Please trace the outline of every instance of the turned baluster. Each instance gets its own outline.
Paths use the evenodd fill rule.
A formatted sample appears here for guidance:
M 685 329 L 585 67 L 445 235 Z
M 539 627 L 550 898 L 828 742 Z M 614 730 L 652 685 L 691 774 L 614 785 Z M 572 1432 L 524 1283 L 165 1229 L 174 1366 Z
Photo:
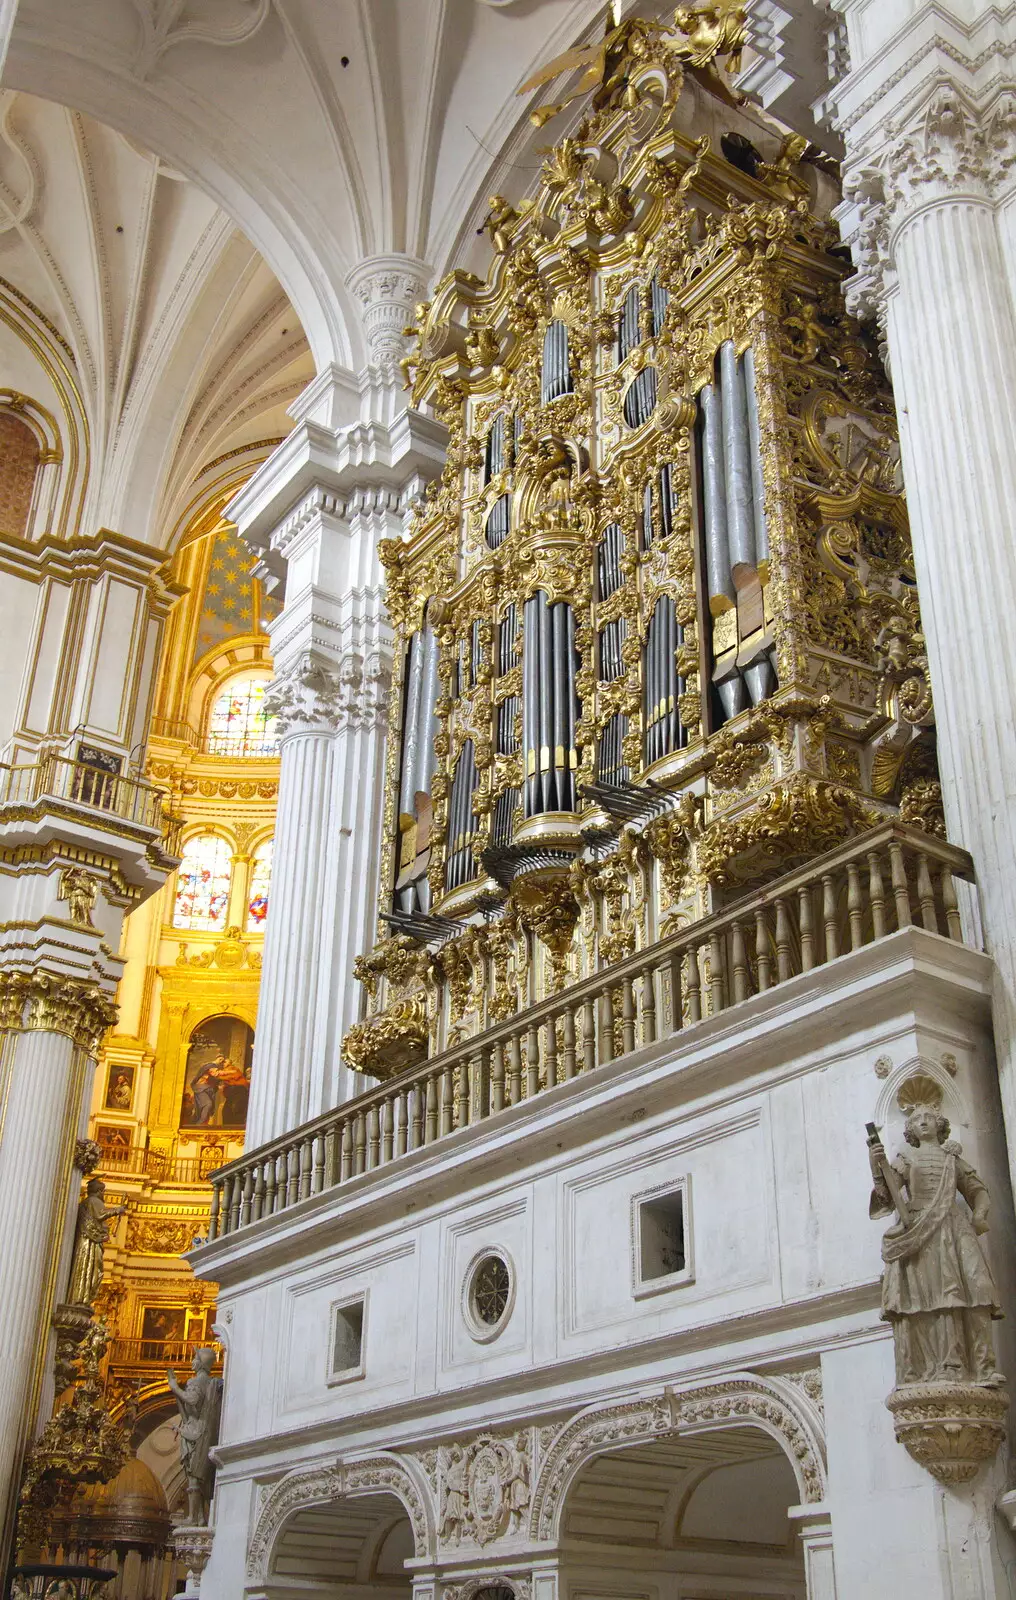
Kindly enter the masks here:
M 301 1159 L 299 1195 L 301 1200 L 309 1197 L 311 1190 L 314 1156 L 314 1143 L 313 1138 L 306 1138 L 301 1147 Z
M 905 859 L 902 847 L 897 841 L 891 841 L 889 847 L 891 870 L 891 882 L 896 906 L 897 928 L 902 929 L 911 925 L 912 921 L 909 888 Z
M 801 887 L 798 892 L 800 941 L 801 951 L 801 971 L 806 972 L 814 967 L 814 934 L 812 893 L 810 885 Z
M 572 1007 L 568 1006 L 563 1015 L 563 1031 L 562 1076 L 565 1081 L 572 1079 L 576 1073 L 577 1067 L 575 1013 Z
M 545 1025 L 544 1057 L 546 1072 L 546 1088 L 553 1087 L 557 1081 L 558 1052 L 557 1047 L 556 1021 L 554 1017 L 549 1017 Z
M 613 989 L 609 987 L 602 991 L 599 1000 L 598 1060 L 601 1064 L 614 1060 L 614 1020 Z
M 319 1133 L 314 1139 L 314 1156 L 312 1190 L 314 1194 L 319 1194 L 324 1186 L 325 1160 L 325 1139 L 323 1133 Z
M 698 956 L 698 948 L 695 944 L 688 946 L 686 987 L 688 1002 L 689 1022 L 693 1025 L 702 1020 L 701 989 L 701 977 Z
M 954 941 L 962 941 L 962 929 L 954 878 L 951 867 L 944 865 L 941 870 L 940 883 L 943 906 L 946 918 L 948 937 Z
M 369 1107 L 366 1115 L 367 1127 L 367 1170 L 373 1170 L 378 1166 L 380 1151 L 380 1134 L 378 1108 L 375 1103 Z
M 635 1049 L 635 1020 L 636 1016 L 633 981 L 631 975 L 626 975 L 622 981 L 622 1010 L 621 1014 L 622 1032 L 622 1049 L 625 1056 Z
M 716 1014 L 724 1009 L 726 1004 L 725 965 L 725 951 L 723 937 L 720 932 L 714 932 L 710 937 L 710 1014 Z
M 410 1146 L 410 1094 L 414 1092 L 410 1090 L 398 1090 L 398 1098 L 395 1104 L 395 1122 L 397 1126 L 395 1133 L 395 1155 L 405 1155 Z
M 419 1148 L 424 1144 L 426 1137 L 426 1107 L 428 1092 L 428 1080 L 418 1080 L 412 1087 L 413 1104 L 412 1123 L 413 1134 L 412 1139 L 412 1146 L 414 1150 Z
M 324 1186 L 329 1189 L 339 1180 L 340 1144 L 339 1126 L 336 1122 L 329 1126 L 325 1138 L 325 1161 Z
M 439 1074 L 432 1073 L 427 1076 L 426 1091 L 426 1120 L 425 1143 L 432 1143 L 438 1136 Z
M 517 1031 L 511 1035 L 510 1046 L 510 1105 L 516 1105 L 522 1100 L 522 1067 L 521 1032 Z
M 839 947 L 836 912 L 836 896 L 834 880 L 831 873 L 824 873 L 822 877 L 822 907 L 825 949 L 825 961 L 835 960 L 839 954 Z
M 683 1027 L 683 990 L 682 971 L 684 954 L 683 950 L 676 950 L 671 953 L 669 965 L 670 981 L 670 1032 L 677 1032 Z
M 468 1058 L 461 1061 L 454 1070 L 455 1084 L 455 1108 L 454 1125 L 460 1128 L 467 1125 L 469 1112 L 469 1069 Z
M 860 948 L 863 943 L 863 903 L 857 862 L 849 861 L 846 867 L 848 884 L 847 905 L 851 946 L 852 951 Z
M 269 1216 L 274 1213 L 277 1203 L 277 1157 L 271 1155 L 265 1165 L 265 1188 L 264 1215 Z
M 264 1162 L 258 1164 L 255 1177 L 253 1199 L 250 1219 L 254 1222 L 260 1221 L 264 1213 L 265 1179 Z
M 732 925 L 731 936 L 733 979 L 733 1000 L 736 1005 L 747 998 L 750 992 L 748 966 L 743 925 L 739 920 Z
M 286 1153 L 287 1166 L 286 1207 L 296 1204 L 299 1198 L 300 1168 L 300 1147 L 294 1144 Z
M 587 1071 L 592 1070 L 596 1064 L 596 1043 L 595 1004 L 593 996 L 588 996 L 583 1003 L 582 1048 L 583 1055 L 582 1070 Z
M 453 1125 L 454 1091 L 453 1070 L 450 1066 L 445 1068 L 441 1074 L 440 1117 L 440 1131 L 442 1137 L 447 1135 L 452 1131 Z
M 395 1144 L 395 1119 L 396 1103 L 395 1099 L 389 1096 L 383 1103 L 381 1108 L 382 1126 L 382 1144 L 381 1161 L 386 1164 L 393 1159 Z
M 926 931 L 938 933 L 938 920 L 934 897 L 934 892 L 927 854 L 923 851 L 918 853 L 917 892 L 922 925 Z
M 791 932 L 791 924 L 787 902 L 783 896 L 778 896 L 775 902 L 776 912 L 776 931 L 777 981 L 781 983 L 788 980 L 793 975 Z
M 758 907 L 755 913 L 755 946 L 758 992 L 765 992 L 769 989 L 771 980 L 771 963 L 769 939 L 764 907 Z
M 247 1226 L 251 1220 L 254 1190 L 254 1177 L 253 1170 L 249 1168 L 244 1176 L 240 1220 L 240 1226 Z
M 654 968 L 650 965 L 641 970 L 642 1025 L 643 1043 L 648 1044 L 655 1043 L 657 1036 L 657 1016 Z
M 207 1238 L 210 1243 L 218 1237 L 219 1219 L 221 1199 L 221 1186 L 219 1182 L 213 1182 L 209 1223 Z
M 479 1050 L 472 1062 L 469 1116 L 470 1122 L 475 1123 L 485 1119 L 489 1115 L 490 1067 L 490 1048 L 485 1046 Z
M 341 1168 L 340 1181 L 346 1181 L 353 1175 L 353 1140 L 351 1119 L 343 1121 L 341 1137 Z
M 230 1232 L 236 1231 L 239 1225 L 239 1217 L 241 1197 L 241 1187 L 239 1178 L 234 1176 L 229 1179 L 229 1208 Z
M 886 932 L 885 915 L 885 897 L 880 856 L 876 850 L 871 850 L 867 853 L 868 871 L 868 892 L 872 917 L 873 939 L 877 940 L 882 938 Z
M 491 1083 L 491 1114 L 496 1114 L 504 1110 L 505 1100 L 505 1049 L 503 1040 L 497 1040 L 493 1047 L 493 1059 Z
M 527 1029 L 526 1042 L 526 1098 L 532 1098 L 539 1091 L 539 1045 L 538 1030 L 535 1023 L 531 1023 Z
M 355 1114 L 354 1127 L 354 1175 L 362 1175 L 366 1169 L 367 1136 L 366 1119 L 361 1109 Z

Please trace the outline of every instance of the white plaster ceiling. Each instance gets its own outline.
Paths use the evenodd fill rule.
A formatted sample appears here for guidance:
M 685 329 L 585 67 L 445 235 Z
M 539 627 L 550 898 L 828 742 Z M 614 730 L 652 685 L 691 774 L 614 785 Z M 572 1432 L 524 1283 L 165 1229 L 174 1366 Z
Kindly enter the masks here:
M 39 307 L 66 342 L 87 423 L 89 470 L 82 525 L 86 533 L 104 525 L 152 543 L 165 540 L 201 468 L 220 455 L 289 431 L 286 407 L 314 373 L 313 363 L 296 314 L 271 271 L 232 221 L 206 194 L 133 142 L 80 112 L 8 90 L 0 92 L 0 277 Z M 38 385 L 7 329 L 0 350 L 0 383 L 36 392 Z
M 301 317 L 319 367 L 330 360 L 357 370 L 365 361 L 359 317 L 344 281 L 352 268 L 373 255 L 397 252 L 425 261 L 439 274 L 474 246 L 487 195 L 524 187 L 558 128 L 538 134 L 526 119 L 535 98 L 518 99 L 515 91 L 535 69 L 580 38 L 603 28 L 605 0 L 20 0 L 3 80 L 101 117 L 187 173 L 233 217 L 275 270 Z M 624 11 L 666 12 L 663 0 L 624 0 Z

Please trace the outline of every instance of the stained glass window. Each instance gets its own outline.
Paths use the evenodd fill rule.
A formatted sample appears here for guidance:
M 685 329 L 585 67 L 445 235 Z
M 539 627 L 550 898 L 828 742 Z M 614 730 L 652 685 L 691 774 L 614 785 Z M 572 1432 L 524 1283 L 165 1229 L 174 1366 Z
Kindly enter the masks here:
M 221 690 L 213 704 L 210 716 L 208 749 L 210 753 L 244 757 L 268 756 L 277 753 L 278 743 L 275 718 L 266 715 L 264 697 L 269 681 L 267 675 L 249 676 L 235 678 Z
M 273 840 L 267 840 L 258 847 L 254 855 L 249 888 L 246 931 L 258 931 L 263 929 L 267 918 L 272 862 Z
M 232 861 L 230 846 L 223 838 L 213 834 L 204 834 L 191 839 L 185 847 L 184 855 L 177 873 L 177 889 L 173 921 L 173 926 L 192 929 L 216 929 L 224 927 L 227 915 Z

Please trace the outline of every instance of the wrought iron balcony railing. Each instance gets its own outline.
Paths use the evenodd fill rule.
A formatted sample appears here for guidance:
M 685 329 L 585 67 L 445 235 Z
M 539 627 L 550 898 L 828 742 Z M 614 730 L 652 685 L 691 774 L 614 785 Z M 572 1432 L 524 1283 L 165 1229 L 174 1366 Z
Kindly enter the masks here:
M 5 809 L 35 807 L 47 802 L 55 802 L 61 809 L 75 813 L 101 813 L 160 835 L 166 855 L 176 857 L 182 821 L 167 811 L 163 791 L 142 779 L 106 771 L 96 766 L 48 752 L 33 764 L 18 765 L 0 764 L 0 820 Z
M 885 823 L 731 906 L 632 955 L 287 1134 L 211 1173 L 213 1191 L 209 1240 L 235 1231 L 502 1111 L 556 1084 L 697 1024 L 796 976 L 912 925 L 954 941 L 963 939 L 954 879 L 973 880 L 972 862 L 967 853 L 925 833 Z

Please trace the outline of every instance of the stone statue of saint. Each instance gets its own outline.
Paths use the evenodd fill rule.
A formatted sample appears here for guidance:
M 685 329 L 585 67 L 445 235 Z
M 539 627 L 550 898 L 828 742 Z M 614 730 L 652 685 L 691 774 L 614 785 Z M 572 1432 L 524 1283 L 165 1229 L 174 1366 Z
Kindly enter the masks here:
M 989 1194 L 975 1170 L 962 1159 L 959 1145 L 949 1139 L 949 1122 L 932 1106 L 920 1103 L 911 1109 L 905 1123 L 905 1139 L 912 1150 L 890 1164 L 876 1130 L 869 1124 L 869 1155 L 874 1182 L 869 1213 L 875 1219 L 896 1211 L 899 1219 L 883 1236 L 882 1316 L 893 1328 L 897 1385 L 943 1383 L 1000 1386 L 1005 1380 L 996 1368 L 991 1319 L 1001 1317 L 997 1293 L 979 1238 L 988 1229 Z
M 217 1441 L 221 1406 L 222 1382 L 210 1374 L 217 1356 L 211 1348 L 202 1348 L 195 1353 L 192 1364 L 194 1376 L 181 1386 L 173 1372 L 167 1372 L 169 1385 L 177 1401 L 181 1419 L 179 1430 L 180 1459 L 187 1480 L 188 1502 L 188 1525 L 206 1526 L 212 1493 L 215 1467 L 208 1454 Z
M 125 1214 L 127 1206 L 109 1208 L 105 1204 L 105 1185 L 99 1178 L 93 1177 L 88 1180 L 86 1194 L 79 1202 L 70 1275 L 68 1302 L 77 1305 L 92 1305 L 101 1285 L 103 1269 L 103 1248 L 109 1237 L 109 1219 Z

